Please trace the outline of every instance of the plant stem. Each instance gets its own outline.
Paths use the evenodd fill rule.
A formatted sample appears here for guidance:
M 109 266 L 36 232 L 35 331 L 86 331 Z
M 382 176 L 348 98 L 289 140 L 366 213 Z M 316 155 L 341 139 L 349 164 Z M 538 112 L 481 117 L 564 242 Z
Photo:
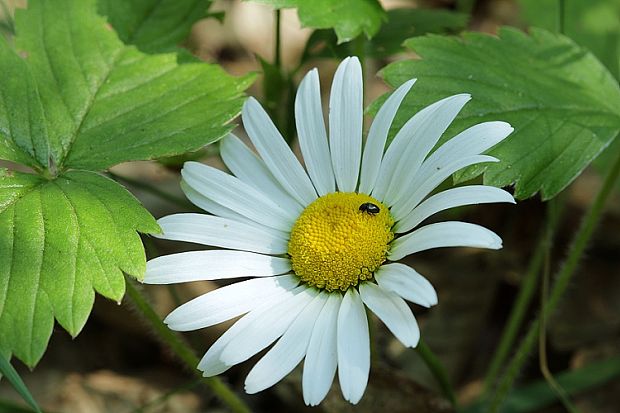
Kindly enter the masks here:
M 544 266 L 542 281 L 541 296 L 541 301 L 539 337 L 539 366 L 542 374 L 549 386 L 559 399 L 567 410 L 571 413 L 579 413 L 578 409 L 573 405 L 567 393 L 564 389 L 555 379 L 548 366 L 546 346 L 546 338 L 547 316 L 545 309 L 548 296 L 549 284 L 550 265 L 553 236 L 553 232 L 548 228 L 546 232 L 544 249 L 545 253 Z M 547 205 L 549 211 L 549 215 L 555 215 L 554 212 L 557 198 L 549 201 Z
M 575 272 L 580 259 L 600 219 L 604 207 L 620 174 L 620 152 L 616 158 L 592 204 L 586 213 L 570 247 L 568 257 L 561 268 L 557 276 L 544 311 L 545 318 L 550 316 L 555 309 L 559 301 L 569 284 Z M 497 412 L 503 403 L 524 363 L 536 343 L 540 321 L 540 316 L 531 325 L 525 338 L 520 345 L 509 365 L 506 373 L 499 384 L 497 393 L 491 403 L 490 411 Z
M 454 408 L 457 409 L 457 401 L 451 384 L 447 373 L 443 365 L 436 356 L 426 344 L 424 341 L 420 340 L 416 349 L 416 350 L 427 366 L 437 381 L 444 395 L 451 403 Z
M 516 299 L 511 311 L 506 328 L 504 328 L 500 342 L 491 362 L 484 381 L 484 399 L 488 395 L 501 369 L 513 346 L 518 333 L 535 293 L 538 277 L 542 267 L 545 254 L 545 246 L 547 234 L 554 234 L 561 216 L 561 212 L 555 213 L 553 209 L 549 208 L 546 215 L 547 224 L 541 232 L 533 255 L 530 260 L 526 274 L 522 282 Z
M 235 413 L 249 413 L 250 409 L 223 381 L 216 377 L 202 377 L 201 373 L 195 368 L 199 362 L 198 358 L 188 346 L 182 342 L 180 338 L 165 325 L 150 305 L 147 300 L 135 286 L 133 280 L 126 278 L 127 294 L 135 306 L 149 323 L 157 335 L 192 372 L 198 377 L 200 377 L 203 382 L 217 397 Z
M 274 56 L 274 66 L 281 72 L 281 30 L 281 10 L 276 8 L 275 13 L 275 33 Z
M 354 39 L 353 44 L 354 53 L 359 59 L 362 70 L 362 75 L 364 76 L 366 72 L 365 62 L 366 52 L 365 47 L 366 49 L 366 37 L 362 32 L 358 37 Z
M 160 198 L 184 209 L 197 210 L 197 208 L 192 203 L 185 199 L 168 193 L 148 183 L 135 179 L 118 175 L 110 171 L 106 172 L 112 179 L 132 186 L 150 193 Z
M 561 34 L 565 34 L 565 0 L 558 0 L 558 32 Z

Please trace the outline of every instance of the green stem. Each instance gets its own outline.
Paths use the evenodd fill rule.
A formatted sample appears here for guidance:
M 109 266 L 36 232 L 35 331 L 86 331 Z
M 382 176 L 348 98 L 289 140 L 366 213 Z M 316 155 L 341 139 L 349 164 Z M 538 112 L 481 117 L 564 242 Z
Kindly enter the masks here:
M 275 13 L 275 33 L 274 56 L 274 66 L 277 67 L 280 72 L 282 71 L 281 64 L 281 10 L 276 8 Z
M 558 0 L 558 31 L 561 35 L 565 33 L 565 0 Z
M 184 209 L 197 210 L 197 208 L 192 203 L 185 199 L 168 193 L 152 185 L 142 181 L 127 177 L 118 175 L 108 170 L 107 174 L 114 180 L 127 184 L 150 193 L 160 198 Z
M 249 413 L 250 409 L 223 381 L 216 377 L 203 377 L 196 367 L 199 363 L 199 359 L 189 347 L 183 343 L 180 338 L 165 325 L 157 314 L 150 305 L 147 300 L 134 285 L 133 280 L 127 279 L 127 294 L 135 306 L 149 323 L 157 335 L 192 372 L 203 381 L 203 382 L 217 397 L 235 413 Z
M 366 72 L 365 62 L 366 54 L 366 36 L 362 33 L 356 38 L 353 43 L 354 53 L 359 59 L 362 70 L 363 76 Z
M 600 219 L 604 207 L 620 174 L 620 152 L 617 157 L 607 175 L 594 201 L 586 213 L 570 247 L 568 257 L 559 272 L 550 294 L 549 299 L 544 311 L 546 317 L 552 314 L 569 284 L 575 272 L 581 257 Z M 501 380 L 494 398 L 491 403 L 490 411 L 497 412 L 502 405 L 525 361 L 535 346 L 540 322 L 538 317 L 531 325 L 525 338 L 518 348 L 508 367 L 507 372 Z
M 498 348 L 493 357 L 486 375 L 484 382 L 484 398 L 486 398 L 491 390 L 501 369 L 514 346 L 515 340 L 524 320 L 527 311 L 533 299 L 537 284 L 538 276 L 541 270 L 545 253 L 545 246 L 547 234 L 554 234 L 560 218 L 561 213 L 555 213 L 553 209 L 549 208 L 546 216 L 547 224 L 542 230 L 533 255 L 530 260 L 526 274 L 522 282 L 516 299 L 510 314 L 507 325 L 503 331 Z
M 457 401 L 447 373 L 443 365 L 436 356 L 426 344 L 424 341 L 420 340 L 416 349 L 418 353 L 425 363 L 437 381 L 444 395 L 451 403 L 454 408 L 457 409 Z
M 545 310 L 548 295 L 551 253 L 553 238 L 553 233 L 549 228 L 546 232 L 544 249 L 545 253 L 544 266 L 542 281 L 541 296 L 541 301 L 539 337 L 539 366 L 543 376 L 552 390 L 560 400 L 569 413 L 579 413 L 578 409 L 571 402 L 568 394 L 565 390 L 556 380 L 548 367 L 548 363 L 546 347 L 547 314 Z M 547 205 L 551 216 L 554 212 L 557 198 L 549 201 Z

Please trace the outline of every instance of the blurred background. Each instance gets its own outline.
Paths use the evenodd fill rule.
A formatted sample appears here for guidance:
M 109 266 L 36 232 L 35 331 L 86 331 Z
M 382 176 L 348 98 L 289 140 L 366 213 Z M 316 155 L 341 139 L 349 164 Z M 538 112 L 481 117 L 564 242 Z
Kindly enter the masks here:
M 457 209 L 434 218 L 441 221 L 448 216 L 483 225 L 503 236 L 504 250 L 444 249 L 417 254 L 409 261 L 434 284 L 439 296 L 439 305 L 431 309 L 415 308 L 425 341 L 447 368 L 461 406 L 474 402 L 484 389 L 484 377 L 530 262 L 540 248 L 539 240 L 549 219 L 543 202 L 533 199 L 513 205 L 491 205 Z M 161 345 L 129 302 L 116 303 L 97 296 L 94 310 L 82 333 L 73 340 L 62 328 L 56 328 L 44 358 L 32 373 L 15 360 L 15 364 L 32 393 L 46 412 L 182 413 L 226 411 L 201 383 Z M 581 412 L 620 413 L 620 190 L 619 186 L 555 317 L 548 321 L 547 345 L 549 368 L 562 382 Z M 248 92 L 270 108 L 287 139 L 292 137 L 290 118 L 295 87 L 307 69 L 318 66 L 325 99 L 338 59 L 328 57 L 353 50 L 332 50 L 329 34 L 301 28 L 295 9 L 281 11 L 282 65 L 292 74 L 287 80 L 270 77 L 268 63 L 274 60 L 275 13 L 271 7 L 251 2 L 216 0 L 210 12 L 225 12 L 223 20 L 214 17 L 197 22 L 184 47 L 203 60 L 220 64 L 233 75 L 260 74 Z M 402 347 L 379 321 L 374 335 L 373 360 L 369 387 L 361 403 L 354 408 L 342 400 L 336 382 L 322 406 L 310 409 L 302 404 L 299 368 L 277 386 L 256 395 L 242 395 L 249 405 L 257 412 L 375 412 L 379 409 L 391 412 L 451 412 L 450 404 L 443 399 L 436 382 L 416 351 Z M 503 24 L 525 28 L 530 24 L 545 26 L 546 1 L 488 0 L 458 2 L 451 0 L 419 1 L 383 0 L 384 9 L 425 8 L 446 10 L 446 20 L 440 24 L 400 21 L 392 30 L 403 30 L 403 39 L 428 32 L 457 32 L 464 29 L 493 33 Z M 156 218 L 175 212 L 196 211 L 184 198 L 179 186 L 179 171 L 183 161 L 192 158 L 223 168 L 214 144 L 197 153 L 158 162 L 134 162 L 113 167 L 111 176 L 129 188 Z M 551 275 L 559 267 L 583 213 L 601 185 L 606 156 L 620 149 L 615 143 L 560 196 L 557 228 L 550 261 Z M 592 49 L 609 68 L 617 74 L 620 16 L 605 12 L 604 1 L 583 1 L 576 5 L 567 17 L 575 21 L 569 34 Z M 531 356 L 510 399 L 506 412 L 565 412 L 543 380 L 536 354 Z M 217 287 L 215 283 L 201 282 L 171 287 L 150 286 L 143 288 L 162 318 L 181 303 Z M 396 51 L 367 58 L 365 70 L 365 101 L 366 105 L 390 90 L 375 73 L 388 62 L 416 56 L 396 47 Z M 222 325 L 182 335 L 200 355 L 230 324 Z M 196 245 L 143 238 L 148 257 L 197 248 Z M 4 380 L 0 384 L 0 412 L 23 412 L 21 399 Z M 260 355 L 221 376 L 237 391 L 243 393 L 243 379 Z M 0 0 L 0 31 L 11 32 L 10 17 L 16 7 L 25 7 L 26 1 Z M 539 279 L 535 279 L 533 299 L 525 318 L 531 320 L 540 307 Z M 264 82 L 276 82 L 280 96 L 265 95 Z M 276 111 L 269 103 L 289 104 L 290 111 Z M 458 14 L 465 2 L 470 14 Z

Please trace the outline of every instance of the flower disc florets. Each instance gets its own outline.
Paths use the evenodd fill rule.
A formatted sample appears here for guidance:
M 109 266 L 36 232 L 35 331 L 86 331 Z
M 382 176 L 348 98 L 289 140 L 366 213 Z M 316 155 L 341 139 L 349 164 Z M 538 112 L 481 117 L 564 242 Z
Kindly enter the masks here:
M 395 237 L 391 229 L 394 222 L 387 207 L 375 199 L 365 194 L 336 192 L 320 197 L 308 206 L 298 218 L 292 230 L 288 248 L 293 270 L 301 280 L 315 287 L 329 291 L 338 290 L 346 291 L 350 286 L 355 286 L 361 281 L 371 279 L 374 273 L 386 259 L 390 241 Z

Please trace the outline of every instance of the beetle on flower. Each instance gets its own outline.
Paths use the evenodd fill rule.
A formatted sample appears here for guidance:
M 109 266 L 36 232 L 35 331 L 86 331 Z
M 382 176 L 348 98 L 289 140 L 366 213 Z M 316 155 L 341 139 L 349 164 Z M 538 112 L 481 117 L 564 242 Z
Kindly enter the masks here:
M 498 161 L 483 153 L 507 137 L 514 130 L 506 122 L 486 122 L 468 128 L 431 153 L 443 133 L 470 98 L 466 93 L 449 97 L 428 106 L 409 119 L 385 150 L 388 132 L 401 102 L 416 81 L 405 82 L 388 98 L 375 117 L 363 146 L 363 114 L 362 73 L 358 59 L 350 56 L 339 65 L 334 78 L 329 101 L 329 137 L 323 119 L 318 72 L 312 69 L 300 84 L 295 103 L 295 117 L 300 146 L 306 169 L 301 165 L 259 103 L 250 97 L 242 110 L 242 122 L 260 158 L 232 133 L 221 141 L 221 157 L 234 176 L 197 162 L 186 162 L 182 171 L 184 192 L 190 200 L 210 214 L 176 214 L 159 219 L 165 239 L 187 241 L 220 248 L 161 256 L 148 262 L 145 283 L 164 284 L 203 280 L 250 278 L 209 292 L 177 308 L 164 321 L 177 332 L 201 329 L 241 316 L 208 350 L 197 367 L 207 376 L 217 375 L 275 343 L 249 372 L 244 385 L 248 393 L 257 393 L 277 383 L 304 359 L 302 385 L 304 402 L 315 406 L 325 398 L 337 371 L 342 394 L 350 403 L 358 403 L 366 388 L 370 366 L 369 330 L 365 307 L 371 310 L 406 347 L 416 347 L 421 333 L 407 301 L 427 307 L 437 304 L 437 295 L 431 284 L 413 269 L 397 261 L 413 253 L 433 248 L 461 246 L 500 249 L 503 243 L 497 235 L 481 226 L 462 222 L 442 222 L 419 226 L 432 214 L 463 205 L 514 201 L 513 197 L 502 189 L 481 185 L 457 187 L 430 195 L 436 187 L 455 172 L 473 164 Z

